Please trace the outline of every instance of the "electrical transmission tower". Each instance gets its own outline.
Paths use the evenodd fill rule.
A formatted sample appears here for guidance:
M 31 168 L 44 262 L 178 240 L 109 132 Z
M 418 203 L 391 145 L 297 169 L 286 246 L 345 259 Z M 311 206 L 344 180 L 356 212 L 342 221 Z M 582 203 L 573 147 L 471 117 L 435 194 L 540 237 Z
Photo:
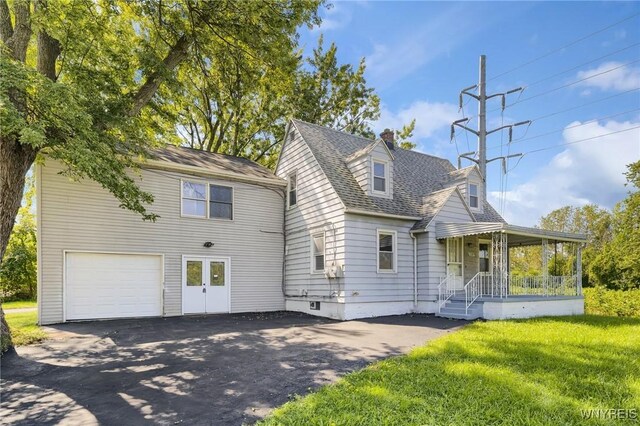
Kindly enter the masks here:
M 461 159 L 464 158 L 477 164 L 479 168 L 481 176 L 484 182 L 482 198 L 486 200 L 486 167 L 488 163 L 498 160 L 502 160 L 503 172 L 507 174 L 506 165 L 507 158 L 519 157 L 523 155 L 522 153 L 496 157 L 489 159 L 486 156 L 487 151 L 486 140 L 488 135 L 509 128 L 509 144 L 512 140 L 513 128 L 518 126 L 531 124 L 530 120 L 515 123 L 506 125 L 487 131 L 486 124 L 486 106 L 487 100 L 497 97 L 501 97 L 502 111 L 506 106 L 506 96 L 516 93 L 521 92 L 525 89 L 521 87 L 502 93 L 497 93 L 489 95 L 486 94 L 486 55 L 480 55 L 479 83 L 464 89 L 460 92 L 459 101 L 459 108 L 463 109 L 463 98 L 465 94 L 477 100 L 479 105 L 478 122 L 478 130 L 472 129 L 467 125 L 471 118 L 463 118 L 452 123 L 451 128 L 451 140 L 455 135 L 455 127 L 459 127 L 478 136 L 478 147 L 477 151 L 463 153 L 458 156 L 458 168 L 461 168 Z M 477 89 L 478 95 L 469 91 Z

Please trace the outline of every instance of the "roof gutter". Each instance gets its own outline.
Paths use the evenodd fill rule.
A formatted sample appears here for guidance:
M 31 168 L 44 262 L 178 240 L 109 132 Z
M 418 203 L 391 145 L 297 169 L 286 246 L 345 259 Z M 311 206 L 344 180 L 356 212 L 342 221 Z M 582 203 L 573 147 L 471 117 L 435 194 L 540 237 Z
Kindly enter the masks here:
M 150 168 L 163 169 L 173 171 L 193 173 L 193 174 L 202 176 L 217 177 L 230 179 L 252 183 L 259 183 L 265 185 L 271 185 L 275 186 L 286 187 L 287 183 L 285 180 L 277 178 L 265 178 L 250 176 L 242 174 L 215 170 L 206 169 L 202 167 L 179 164 L 164 161 L 150 160 L 140 161 L 137 163 L 143 168 Z
M 415 221 L 420 220 L 423 218 L 417 216 L 413 216 L 397 215 L 379 212 L 372 212 L 364 210 L 349 208 L 345 208 L 344 213 L 360 215 L 366 216 L 381 217 L 387 218 L 407 220 L 411 220 Z

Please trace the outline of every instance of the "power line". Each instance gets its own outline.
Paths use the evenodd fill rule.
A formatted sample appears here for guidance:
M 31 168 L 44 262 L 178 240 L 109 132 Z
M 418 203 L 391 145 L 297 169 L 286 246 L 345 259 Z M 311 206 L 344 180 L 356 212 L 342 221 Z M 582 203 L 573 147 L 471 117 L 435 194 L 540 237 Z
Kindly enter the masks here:
M 632 19 L 640 15 L 640 13 L 636 13 L 618 21 L 613 23 L 605 27 L 588 34 L 580 38 L 535 58 L 515 67 L 490 78 L 488 81 L 491 81 L 495 79 L 505 75 L 529 65 L 554 54 L 574 45 L 579 43 L 589 38 L 601 33 L 622 23 Z
M 561 110 L 546 114 L 533 119 L 534 122 L 567 112 L 582 108 L 587 106 L 607 100 L 627 94 L 631 92 L 640 90 L 640 86 L 639 88 L 630 89 L 616 94 L 601 98 L 588 102 Z
M 640 125 L 626 129 L 612 132 L 611 132 L 592 137 L 564 143 L 558 144 L 553 146 L 549 146 L 530 151 L 526 152 L 524 155 L 530 154 L 552 149 L 555 149 L 562 146 L 571 145 L 588 141 L 608 136 L 621 133 L 626 132 L 640 128 Z
M 569 126 L 526 138 L 526 137 L 515 139 L 512 143 L 524 142 L 530 140 L 538 138 L 570 129 L 584 126 L 592 123 L 626 114 L 632 112 L 639 111 L 640 108 L 637 108 L 629 110 L 602 117 L 595 118 L 579 124 Z M 498 145 L 488 149 L 498 149 Z
M 578 69 L 584 66 L 600 60 L 614 55 L 621 52 L 640 45 L 640 43 L 634 43 L 634 44 L 599 57 L 593 59 L 570 68 L 552 75 L 533 82 L 524 86 L 528 88 L 535 85 L 571 71 Z
M 506 106 L 506 108 L 534 99 L 576 84 L 585 81 L 608 73 L 635 63 L 640 62 L 640 59 L 636 59 L 636 60 L 628 62 L 595 74 L 589 76 L 581 79 L 576 80 L 549 90 L 520 100 Z

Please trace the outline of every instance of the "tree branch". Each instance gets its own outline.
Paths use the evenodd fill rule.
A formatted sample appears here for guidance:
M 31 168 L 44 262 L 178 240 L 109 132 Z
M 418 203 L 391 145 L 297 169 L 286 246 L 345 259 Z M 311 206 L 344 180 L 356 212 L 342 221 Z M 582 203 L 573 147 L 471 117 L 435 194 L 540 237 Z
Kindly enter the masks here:
M 168 54 L 162 62 L 160 69 L 156 70 L 147 78 L 145 82 L 138 90 L 133 99 L 133 104 L 129 112 L 129 116 L 136 116 L 144 106 L 149 102 L 156 92 L 161 84 L 167 79 L 167 73 L 171 72 L 183 61 L 187 58 L 189 47 L 191 43 L 190 39 L 186 35 L 182 35 L 178 40 L 174 46 L 170 50 Z
M 32 35 L 30 17 L 30 0 L 16 0 L 13 7 L 15 23 L 12 36 L 8 39 L 6 43 L 12 53 L 14 59 L 24 63 L 26 59 L 26 53 L 29 41 Z
M 12 37 L 13 33 L 13 27 L 12 23 L 8 4 L 6 0 L 0 0 L 0 40 L 5 43 Z
M 40 29 L 37 35 L 37 70 L 39 72 L 53 81 L 55 81 L 57 77 L 56 70 L 56 63 L 61 51 L 61 46 L 58 40 L 50 36 L 44 29 Z M 40 0 L 35 3 L 35 8 L 46 8 L 47 6 L 45 0 Z

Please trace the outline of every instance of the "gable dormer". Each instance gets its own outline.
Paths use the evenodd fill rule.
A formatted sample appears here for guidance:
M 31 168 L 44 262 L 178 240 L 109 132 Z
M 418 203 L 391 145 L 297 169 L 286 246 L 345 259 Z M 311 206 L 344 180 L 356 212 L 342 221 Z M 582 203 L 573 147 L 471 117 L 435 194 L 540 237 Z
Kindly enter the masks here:
M 391 199 L 393 198 L 393 163 L 394 157 L 392 151 L 385 140 L 380 139 L 356 152 L 346 159 L 347 166 L 360 186 L 367 195 L 372 196 Z
M 483 193 L 484 195 L 483 187 L 484 183 L 481 177 L 478 167 L 474 165 L 465 168 L 456 170 L 450 173 L 454 179 L 457 186 L 464 198 L 471 211 L 475 213 L 484 213 L 484 204 Z

